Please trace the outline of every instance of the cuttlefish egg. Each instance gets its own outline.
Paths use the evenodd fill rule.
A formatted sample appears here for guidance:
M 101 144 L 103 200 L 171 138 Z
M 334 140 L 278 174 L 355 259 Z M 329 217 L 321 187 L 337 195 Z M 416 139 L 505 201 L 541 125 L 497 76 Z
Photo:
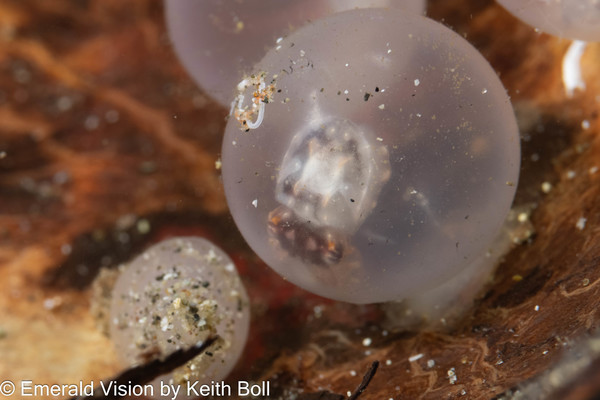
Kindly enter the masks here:
M 397 8 L 423 15 L 425 8 L 425 0 L 243 0 L 233 1 L 211 0 L 165 0 L 166 16 L 169 33 L 179 58 L 196 83 L 223 105 L 229 106 L 237 83 L 241 81 L 243 73 L 250 73 L 253 65 L 261 59 L 269 48 L 276 45 L 277 40 L 310 21 L 338 12 L 358 8 L 376 7 Z
M 524 22 L 547 33 L 557 36 L 570 39 L 577 39 L 585 41 L 600 41 L 600 1 L 595 0 L 497 0 L 501 5 Z
M 410 297 L 449 279 L 486 251 L 497 234 L 512 203 L 519 171 L 520 143 L 514 114 L 506 92 L 490 65 L 468 42 L 442 25 L 420 16 L 393 10 L 370 9 L 346 11 L 315 22 L 294 32 L 266 54 L 241 89 L 226 129 L 222 151 L 223 178 L 227 200 L 234 219 L 247 242 L 262 259 L 285 278 L 310 291 L 329 298 L 356 303 L 382 302 Z
M 110 309 L 110 336 L 124 363 L 134 365 L 156 357 L 163 357 L 178 349 L 191 347 L 214 335 L 219 335 L 220 339 L 203 353 L 168 375 L 159 377 L 153 382 L 155 394 L 160 394 L 160 382 L 183 385 L 180 394 L 185 392 L 186 383 L 198 381 L 202 384 L 225 378 L 234 366 L 244 347 L 249 327 L 249 306 L 248 297 L 232 262 L 224 252 L 207 240 L 199 238 L 174 238 L 159 243 L 151 247 L 124 267 L 114 286 Z

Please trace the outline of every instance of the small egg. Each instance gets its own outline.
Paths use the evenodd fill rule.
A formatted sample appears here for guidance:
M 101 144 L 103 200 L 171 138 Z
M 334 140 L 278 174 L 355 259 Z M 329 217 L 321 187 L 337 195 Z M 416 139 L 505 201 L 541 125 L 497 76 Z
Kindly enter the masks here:
M 450 279 L 471 262 L 480 258 L 498 233 L 513 201 L 520 163 L 520 143 L 514 113 L 503 86 L 486 60 L 463 38 L 442 25 L 424 17 L 395 10 L 368 9 L 347 11 L 319 20 L 292 33 L 266 54 L 242 87 L 226 130 L 222 151 L 222 171 L 227 200 L 234 219 L 247 242 L 263 260 L 286 279 L 321 296 L 354 303 L 374 303 L 409 298 Z
M 595 42 L 600 40 L 600 0 L 555 0 L 551 1 L 531 0 L 497 0 L 500 4 L 517 17 L 533 27 L 550 34 L 564 38 Z
M 229 106 L 236 86 L 241 80 L 244 73 L 249 73 L 253 65 L 261 59 L 269 48 L 276 46 L 279 39 L 310 21 L 334 13 L 361 7 L 388 7 L 404 9 L 411 12 L 423 14 L 425 9 L 425 0 L 249 0 L 233 1 L 211 0 L 165 0 L 168 30 L 178 56 L 197 84 L 223 105 Z
M 122 360 L 131 366 L 158 356 L 165 356 L 176 350 L 193 346 L 213 335 L 219 335 L 220 339 L 205 352 L 168 375 L 159 377 L 153 382 L 155 394 L 160 394 L 160 382 L 180 384 L 185 389 L 186 383 L 198 381 L 203 384 L 225 378 L 234 366 L 244 347 L 249 327 L 249 301 L 233 263 L 225 253 L 207 240 L 199 238 L 174 238 L 159 243 L 151 247 L 124 267 L 114 286 L 110 308 L 110 336 Z

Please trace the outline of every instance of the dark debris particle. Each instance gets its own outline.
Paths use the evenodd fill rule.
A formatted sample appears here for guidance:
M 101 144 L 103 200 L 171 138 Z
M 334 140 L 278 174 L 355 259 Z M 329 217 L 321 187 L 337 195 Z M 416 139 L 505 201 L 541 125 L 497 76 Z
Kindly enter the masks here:
M 376 87 L 375 90 L 375 92 L 379 92 L 380 91 L 379 87 Z
M 365 93 L 364 98 L 365 103 L 367 101 L 368 101 L 371 96 L 371 94 L 369 93 Z
M 172 353 L 162 360 L 157 358 L 138 366 L 133 367 L 126 370 L 109 381 L 114 382 L 115 386 L 120 387 L 126 385 L 132 386 L 135 385 L 142 385 L 150 382 L 157 377 L 170 372 L 180 367 L 200 354 L 210 347 L 218 340 L 219 336 L 213 336 L 204 341 L 201 346 L 194 346 L 186 350 L 178 350 Z M 105 395 L 100 387 L 96 387 L 93 394 L 88 396 L 87 395 L 72 397 L 71 400 L 95 400 L 120 399 L 124 397 L 126 393 L 121 394 L 119 393 Z

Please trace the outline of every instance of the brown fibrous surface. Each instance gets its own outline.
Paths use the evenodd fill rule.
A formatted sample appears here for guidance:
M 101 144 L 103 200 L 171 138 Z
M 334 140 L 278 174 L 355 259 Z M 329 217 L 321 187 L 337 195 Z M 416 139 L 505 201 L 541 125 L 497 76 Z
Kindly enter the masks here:
M 383 330 L 385 315 L 379 306 L 355 306 L 321 299 L 285 282 L 258 259 L 245 245 L 227 211 L 217 164 L 226 112 L 198 89 L 175 58 L 166 34 L 160 2 L 148 0 L 43 1 L 5 0 L 0 5 L 0 381 L 29 379 L 37 383 L 62 384 L 111 378 L 122 370 L 110 341 L 98 329 L 90 309 L 91 283 L 102 267 L 113 268 L 156 241 L 176 235 L 196 235 L 214 241 L 234 258 L 252 302 L 252 328 L 247 348 L 230 380 L 271 380 L 275 395 L 307 397 L 319 392 L 344 394 L 355 389 L 371 362 L 380 360 L 380 368 L 360 399 L 429 399 L 452 398 L 487 399 L 507 397 L 536 382 L 563 398 L 586 399 L 599 389 L 588 383 L 598 378 L 594 353 L 576 376 L 577 391 L 566 383 L 560 388 L 544 377 L 559 370 L 571 352 L 595 338 L 600 315 L 598 304 L 600 285 L 600 78 L 600 43 L 589 43 L 580 65 L 587 88 L 567 97 L 562 82 L 561 62 L 570 42 L 535 32 L 493 2 L 477 0 L 429 1 L 428 14 L 464 35 L 491 62 L 506 87 L 518 115 L 523 145 L 522 172 L 514 205 L 534 205 L 530 220 L 536 234 L 507 253 L 491 280 L 460 320 L 445 329 Z M 551 184 L 551 190 L 541 190 L 544 182 Z

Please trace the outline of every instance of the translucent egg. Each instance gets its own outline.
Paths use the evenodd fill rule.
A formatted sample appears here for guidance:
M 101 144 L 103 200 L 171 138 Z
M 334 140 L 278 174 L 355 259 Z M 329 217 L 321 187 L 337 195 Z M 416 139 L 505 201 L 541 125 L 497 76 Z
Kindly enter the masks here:
M 596 0 L 498 0 L 498 2 L 513 14 L 531 26 L 553 35 L 566 38 L 588 41 L 600 41 L 600 1 Z
M 158 377 L 154 382 L 154 394 L 160 394 L 160 380 L 166 384 L 173 382 L 185 386 L 187 381 L 206 383 L 224 378 L 234 366 L 244 347 L 249 327 L 249 314 L 248 297 L 232 262 L 224 252 L 208 241 L 200 238 L 175 238 L 154 245 L 127 265 L 115 283 L 110 309 L 110 335 L 122 360 L 130 365 L 138 364 L 150 358 L 167 355 L 180 348 L 188 348 L 216 334 L 221 338 L 205 352 L 167 376 Z
M 396 10 L 369 9 L 348 11 L 328 17 L 296 31 L 269 51 L 240 88 L 240 96 L 226 128 L 222 152 L 223 179 L 229 208 L 243 236 L 258 255 L 286 279 L 324 297 L 356 303 L 382 302 L 407 298 L 446 281 L 484 253 L 497 234 L 512 203 L 519 171 L 520 145 L 514 113 L 503 86 L 486 60 L 460 36 L 430 19 Z
M 249 73 L 253 65 L 263 57 L 268 49 L 276 45 L 277 39 L 302 26 L 308 22 L 333 13 L 360 7 L 390 7 L 403 9 L 422 14 L 425 9 L 425 0 L 240 0 L 234 1 L 212 0 L 165 0 L 168 29 L 178 57 L 199 86 L 223 105 L 230 105 L 236 86 L 242 79 L 243 73 Z

